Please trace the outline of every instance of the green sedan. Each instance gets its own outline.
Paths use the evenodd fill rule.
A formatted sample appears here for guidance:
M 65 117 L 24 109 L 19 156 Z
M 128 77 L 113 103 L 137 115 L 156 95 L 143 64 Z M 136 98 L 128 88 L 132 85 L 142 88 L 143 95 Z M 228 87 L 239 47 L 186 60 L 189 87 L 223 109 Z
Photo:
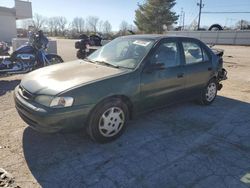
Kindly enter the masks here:
M 193 38 L 179 37 L 171 37 L 160 35 L 133 35 L 118 38 L 105 45 L 83 60 L 78 60 L 62 64 L 55 65 L 39 69 L 30 73 L 25 76 L 15 90 L 14 97 L 17 111 L 21 117 L 29 126 L 38 131 L 43 132 L 57 132 L 63 130 L 82 129 L 86 129 L 93 140 L 102 143 L 107 142 L 115 139 L 121 135 L 125 129 L 128 120 L 140 114 L 161 106 L 183 101 L 186 100 L 198 100 L 201 104 L 208 105 L 212 103 L 216 97 L 217 93 L 222 87 L 221 81 L 226 79 L 226 72 L 223 66 L 222 53 L 216 53 L 199 40 Z

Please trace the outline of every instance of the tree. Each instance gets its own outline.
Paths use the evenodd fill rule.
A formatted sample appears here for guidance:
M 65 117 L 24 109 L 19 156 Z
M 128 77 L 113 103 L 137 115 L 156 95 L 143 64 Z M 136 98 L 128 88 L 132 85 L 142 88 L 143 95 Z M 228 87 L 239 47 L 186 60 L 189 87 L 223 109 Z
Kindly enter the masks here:
M 138 28 L 134 25 L 132 24 L 131 23 L 128 27 L 129 30 L 134 32 L 134 33 L 138 32 L 137 29 Z
M 164 31 L 164 27 L 168 27 L 170 26 L 178 20 L 178 17 L 175 12 L 170 11 L 175 5 L 176 4 L 175 0 L 145 0 L 147 1 L 143 4 L 138 4 L 139 8 L 135 11 L 135 20 L 134 22 L 138 28 L 140 30 L 147 33 L 163 33 Z
M 53 36 L 54 26 L 53 22 L 53 18 L 48 18 L 46 22 L 49 29 L 49 35 L 52 36 Z
M 121 35 L 125 35 L 127 31 L 129 28 L 129 24 L 125 21 L 123 20 L 120 25 L 120 29 Z
M 250 29 L 250 22 L 245 20 L 241 20 L 236 23 L 236 28 L 242 30 Z
M 33 16 L 32 25 L 33 26 L 35 30 L 40 30 L 44 27 L 46 22 L 46 18 L 41 15 L 37 14 L 36 14 Z
M 111 25 L 109 22 L 110 21 L 105 21 L 103 24 L 103 33 L 106 34 L 110 34 L 112 30 L 112 26 Z
M 73 30 L 76 30 L 77 33 L 82 33 L 85 29 L 85 22 L 83 18 L 79 17 L 75 17 L 72 22 L 71 25 Z
M 98 30 L 97 28 L 98 32 L 100 32 L 101 33 L 103 29 L 103 24 L 105 23 L 101 20 L 99 21 L 98 22 Z
M 57 17 L 57 21 L 58 27 L 62 35 L 64 35 L 66 27 L 67 21 L 68 20 L 64 17 L 60 16 L 61 17 Z
M 48 28 L 50 36 L 58 36 L 59 34 L 60 28 L 59 21 L 59 17 L 51 17 L 46 20 L 46 24 Z
M 93 32 L 96 33 L 97 31 L 97 27 L 99 19 L 99 18 L 94 16 L 90 16 L 88 17 L 86 23 L 87 21 L 87 28 L 90 29 L 88 30 Z
M 198 29 L 198 23 L 195 19 L 189 26 L 188 29 L 190 30 L 194 30 L 194 31 Z

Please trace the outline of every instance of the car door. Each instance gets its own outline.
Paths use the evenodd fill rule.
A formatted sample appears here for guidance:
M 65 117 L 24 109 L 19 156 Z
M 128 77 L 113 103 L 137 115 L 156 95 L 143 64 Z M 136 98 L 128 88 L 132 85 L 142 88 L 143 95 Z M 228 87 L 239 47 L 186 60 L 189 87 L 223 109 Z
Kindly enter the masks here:
M 181 61 L 180 45 L 176 39 L 163 39 L 154 49 L 151 54 L 146 60 L 145 66 L 141 74 L 140 87 L 141 106 L 141 110 L 145 109 L 152 108 L 163 105 L 173 102 L 177 100 L 181 97 L 182 92 L 185 88 L 185 80 L 184 69 L 183 65 Z
M 211 58 L 208 53 L 200 42 L 195 40 L 189 39 L 183 39 L 181 43 L 182 45 L 182 53 L 185 64 L 185 71 L 184 71 L 186 78 L 186 89 L 185 91 L 187 95 L 185 96 L 195 97 L 200 94 L 201 89 L 205 86 L 210 79 L 212 74 L 213 74 L 212 62 Z

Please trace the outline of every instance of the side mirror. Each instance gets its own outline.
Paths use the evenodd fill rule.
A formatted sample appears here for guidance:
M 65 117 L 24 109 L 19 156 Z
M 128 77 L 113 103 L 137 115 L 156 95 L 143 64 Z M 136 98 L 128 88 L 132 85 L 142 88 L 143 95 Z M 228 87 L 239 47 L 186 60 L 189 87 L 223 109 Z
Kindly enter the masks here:
M 147 73 L 151 73 L 158 70 L 162 70 L 166 69 L 165 64 L 163 63 L 154 63 L 149 65 L 145 68 L 145 72 Z

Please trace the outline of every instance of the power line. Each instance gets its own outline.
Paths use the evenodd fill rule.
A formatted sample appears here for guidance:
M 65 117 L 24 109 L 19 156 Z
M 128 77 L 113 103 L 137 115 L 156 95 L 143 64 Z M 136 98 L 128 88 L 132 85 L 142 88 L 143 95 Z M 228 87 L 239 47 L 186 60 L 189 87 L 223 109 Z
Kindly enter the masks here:
M 250 12 L 235 12 L 231 11 L 217 12 L 207 11 L 201 12 L 204 14 L 250 14 Z

